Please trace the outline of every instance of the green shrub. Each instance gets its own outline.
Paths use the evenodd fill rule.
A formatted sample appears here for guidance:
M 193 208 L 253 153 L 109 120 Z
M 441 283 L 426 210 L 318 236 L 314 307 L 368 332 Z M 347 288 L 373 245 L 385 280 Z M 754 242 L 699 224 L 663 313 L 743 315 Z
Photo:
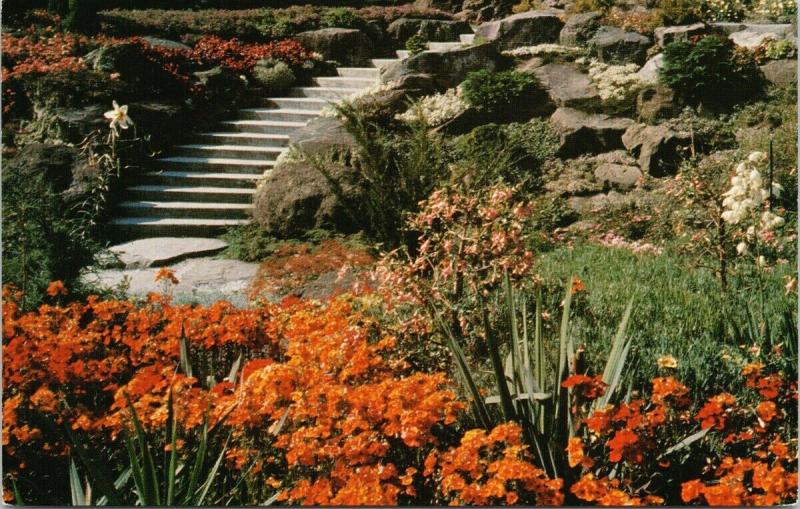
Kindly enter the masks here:
M 488 124 L 482 125 L 455 140 L 455 158 L 473 174 L 472 178 L 480 185 L 486 185 L 499 180 L 509 185 L 522 184 L 527 192 L 537 192 L 540 188 L 543 163 L 548 159 L 554 157 L 558 146 L 558 138 L 546 120 L 534 119 L 527 123 L 517 123 L 504 125 Z
M 750 51 L 736 49 L 729 39 L 713 35 L 702 38 L 697 42 L 679 41 L 668 44 L 664 49 L 664 63 L 659 72 L 659 78 L 662 83 L 675 90 L 681 99 L 690 105 L 719 106 L 729 106 L 738 102 L 758 96 L 763 91 L 763 77 Z
M 510 109 L 515 103 L 526 95 L 531 93 L 538 87 L 535 78 L 529 74 L 513 71 L 496 72 L 487 70 L 471 72 L 461 84 L 466 101 L 473 107 L 493 113 Z
M 2 233 L 3 253 L 2 262 L 3 284 L 11 284 L 24 293 L 24 309 L 35 308 L 43 299 L 45 290 L 51 281 L 61 280 L 72 290 L 80 268 L 89 263 L 95 246 L 84 242 L 72 234 L 79 225 L 77 220 L 64 213 L 65 206 L 60 196 L 56 193 L 44 175 L 25 173 L 17 171 L 2 171 L 3 198 L 2 205 Z
M 422 52 L 427 49 L 427 42 L 424 37 L 419 34 L 415 34 L 408 39 L 405 44 L 405 49 L 408 50 L 410 55 L 413 56 Z
M 328 10 L 322 14 L 321 23 L 323 27 L 332 27 L 341 28 L 360 29 L 364 28 L 366 23 L 353 9 L 344 7 L 336 7 Z
M 717 22 L 724 21 L 741 21 L 745 16 L 748 2 L 741 0 L 704 0 L 701 4 L 701 11 L 704 20 Z
M 261 62 L 253 69 L 253 77 L 258 84 L 264 88 L 267 95 L 273 97 L 284 95 L 295 82 L 296 78 L 290 67 L 284 62 L 277 61 L 272 62 L 267 65 L 262 65 Z M 266 63 L 269 61 L 261 61 Z
M 661 22 L 664 25 L 681 25 L 695 23 L 701 19 L 701 10 L 697 0 L 658 0 L 657 6 L 660 12 Z

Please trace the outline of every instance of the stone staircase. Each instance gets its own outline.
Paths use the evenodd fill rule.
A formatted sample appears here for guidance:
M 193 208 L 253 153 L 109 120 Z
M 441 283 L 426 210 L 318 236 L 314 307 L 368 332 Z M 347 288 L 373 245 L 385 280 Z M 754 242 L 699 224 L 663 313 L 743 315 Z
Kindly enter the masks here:
M 248 223 L 257 183 L 267 171 L 273 168 L 279 155 L 288 148 L 290 134 L 321 113 L 328 104 L 346 98 L 379 83 L 380 68 L 408 57 L 408 51 L 397 50 L 397 59 L 372 59 L 372 67 L 342 67 L 337 69 L 337 76 L 314 78 L 312 86 L 291 88 L 288 97 L 268 98 L 258 107 L 239 110 L 236 118 L 220 122 L 215 132 L 194 133 L 190 144 L 175 146 L 168 156 L 153 161 L 149 168 L 124 190 L 125 200 L 117 204 L 116 217 L 110 221 L 114 237 L 123 240 L 161 236 L 184 237 L 214 237 L 233 227 Z M 463 34 L 460 42 L 429 42 L 429 50 L 442 51 L 473 41 L 475 35 Z

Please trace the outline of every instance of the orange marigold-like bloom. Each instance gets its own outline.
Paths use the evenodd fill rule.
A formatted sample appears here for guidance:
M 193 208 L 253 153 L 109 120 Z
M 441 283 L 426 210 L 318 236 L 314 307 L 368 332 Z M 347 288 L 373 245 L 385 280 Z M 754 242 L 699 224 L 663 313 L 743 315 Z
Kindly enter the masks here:
M 575 388 L 576 392 L 583 398 L 587 400 L 593 400 L 602 396 L 605 392 L 606 385 L 603 381 L 601 375 L 591 377 L 579 374 L 568 377 L 561 385 L 565 388 Z
M 67 295 L 68 291 L 64 284 L 62 280 L 58 280 L 50 283 L 46 291 L 47 295 L 51 297 L 55 297 L 59 295 Z
M 579 437 L 570 437 L 566 449 L 568 456 L 568 462 L 570 466 L 574 468 L 578 465 L 580 465 L 585 468 L 591 468 L 595 462 L 591 458 L 586 456 L 584 452 L 582 439 Z
M 639 436 L 635 433 L 627 429 L 623 429 L 616 432 L 614 436 L 608 443 L 611 450 L 609 455 L 609 459 L 614 462 L 620 462 L 624 458 L 635 463 L 641 463 L 643 460 L 643 455 L 639 443 Z
M 665 404 L 668 400 L 674 403 L 678 407 L 682 407 L 689 404 L 689 400 L 687 396 L 689 391 L 687 387 L 682 384 L 672 377 L 658 377 L 653 379 L 652 384 L 652 399 L 655 404 Z
M 759 404 L 756 408 L 756 412 L 759 418 L 763 421 L 769 423 L 777 414 L 777 408 L 776 404 L 772 401 L 764 401 Z
M 157 273 L 155 277 L 155 281 L 159 282 L 163 280 L 168 282 L 174 285 L 178 285 L 179 281 L 175 275 L 174 271 L 167 268 L 161 268 Z
M 584 292 L 586 291 L 586 287 L 584 283 L 580 278 L 574 277 L 573 281 L 572 282 L 571 292 L 572 294 L 576 294 L 580 292 Z

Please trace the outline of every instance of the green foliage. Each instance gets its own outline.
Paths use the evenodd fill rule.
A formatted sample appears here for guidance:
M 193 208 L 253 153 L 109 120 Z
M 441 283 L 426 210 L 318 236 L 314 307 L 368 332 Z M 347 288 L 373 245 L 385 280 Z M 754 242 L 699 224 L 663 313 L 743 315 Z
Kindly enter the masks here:
M 2 171 L 3 198 L 2 202 L 3 284 L 12 284 L 24 292 L 23 307 L 28 310 L 35 307 L 44 299 L 44 292 L 50 282 L 56 280 L 63 280 L 68 288 L 73 289 L 79 269 L 91 261 L 93 246 L 72 235 L 77 223 L 76 219 L 64 213 L 64 205 L 59 195 L 54 192 L 51 184 L 40 174 L 25 174 L 15 171 Z
M 423 36 L 419 34 L 415 34 L 406 40 L 405 47 L 407 51 L 408 49 L 410 55 L 413 56 L 422 52 L 427 49 L 427 42 Z
M 230 229 L 220 238 L 229 244 L 223 253 L 223 255 L 229 258 L 241 260 L 247 262 L 259 262 L 271 254 L 280 245 L 280 241 L 274 237 L 266 235 L 263 230 L 255 223 L 251 223 L 240 227 Z
M 643 387 L 660 372 L 655 360 L 660 356 L 670 354 L 678 359 L 677 379 L 696 389 L 693 395 L 698 402 L 710 395 L 736 387 L 740 379 L 741 359 L 746 358 L 748 348 L 755 347 L 766 353 L 770 349 L 765 337 L 754 334 L 753 341 L 741 343 L 741 331 L 750 329 L 748 315 L 758 310 L 758 320 L 770 326 L 773 344 L 796 342 L 796 330 L 784 325 L 787 319 L 784 315 L 790 313 L 789 322 L 796 320 L 794 295 L 784 295 L 784 277 L 793 272 L 792 264 L 776 266 L 773 271 L 764 274 L 764 293 L 759 293 L 750 277 L 733 277 L 729 282 L 729 291 L 723 294 L 719 282 L 711 271 L 695 267 L 692 261 L 670 252 L 660 255 L 637 255 L 625 250 L 589 244 L 579 244 L 573 247 L 564 247 L 538 257 L 537 271 L 544 278 L 546 303 L 556 306 L 563 297 L 560 290 L 571 275 L 575 274 L 583 280 L 588 291 L 575 304 L 576 312 L 572 321 L 573 334 L 587 347 L 587 366 L 598 366 L 609 350 L 608 338 L 617 328 L 617 318 L 623 312 L 625 301 L 621 296 L 636 296 L 636 309 L 629 327 L 632 343 L 628 369 L 623 374 L 624 386 Z
M 546 120 L 534 119 L 526 123 L 516 123 L 503 125 L 491 124 L 480 125 L 469 133 L 454 140 L 455 155 L 471 173 L 471 177 L 480 185 L 490 184 L 498 180 L 510 185 L 522 184 L 527 191 L 532 192 L 539 190 L 541 183 L 542 165 L 548 159 L 554 157 L 558 146 L 558 138 Z
M 469 73 L 461 85 L 466 101 L 472 106 L 490 112 L 495 113 L 510 109 L 518 101 L 534 91 L 537 87 L 537 83 L 534 77 L 530 74 L 513 71 L 493 72 L 486 69 Z
M 516 421 L 522 428 L 525 439 L 543 469 L 552 477 L 569 477 L 569 468 L 562 453 L 566 448 L 568 438 L 573 435 L 579 416 L 573 414 L 573 402 L 570 392 L 561 385 L 569 376 L 584 373 L 578 371 L 581 361 L 575 345 L 576 336 L 572 326 L 573 278 L 568 279 L 562 303 L 563 308 L 560 326 L 549 333 L 542 327 L 543 301 L 540 291 L 531 299 L 514 291 L 507 274 L 503 288 L 494 301 L 483 305 L 483 331 L 494 376 L 493 387 L 498 395 L 484 398 L 476 371 L 472 369 L 462 347 L 464 340 L 445 323 L 444 310 L 435 310 L 436 324 L 446 338 L 461 379 L 470 395 L 478 422 L 488 430 L 498 421 Z M 603 396 L 595 402 L 595 407 L 602 407 L 620 395 L 622 375 L 631 346 L 626 330 L 631 314 L 634 301 L 630 300 L 616 331 L 611 337 L 611 347 L 604 364 L 602 379 L 608 386 Z M 506 314 L 498 327 L 489 323 L 490 309 L 504 308 Z M 489 404 L 499 404 L 502 411 L 502 419 L 492 419 L 497 414 L 489 409 Z M 528 300 L 533 301 L 532 310 L 527 307 Z
M 296 81 L 295 75 L 291 68 L 284 62 L 277 61 L 267 65 L 257 65 L 253 71 L 253 78 L 259 85 L 265 89 L 265 94 L 269 97 L 277 97 L 285 94 Z
M 321 26 L 326 27 L 346 28 L 355 29 L 360 29 L 364 28 L 366 24 L 365 20 L 358 15 L 354 9 L 343 7 L 339 7 L 326 10 L 321 17 Z
M 763 89 L 763 78 L 751 54 L 745 50 L 736 49 L 729 39 L 713 35 L 702 38 L 696 43 L 685 41 L 678 41 L 668 44 L 664 49 L 664 65 L 659 71 L 660 82 L 674 89 L 681 99 L 692 105 L 702 104 L 708 107 L 729 106 L 738 102 L 758 96 Z
M 369 121 L 363 112 L 347 103 L 335 106 L 344 121 L 344 126 L 357 142 L 359 148 L 352 162 L 363 182 L 364 196 L 357 204 L 347 199 L 345 194 L 327 172 L 324 162 L 312 157 L 312 163 L 326 176 L 335 193 L 343 199 L 352 217 L 366 233 L 376 240 L 391 246 L 396 246 L 406 241 L 403 233 L 406 214 L 418 210 L 420 201 L 428 197 L 447 174 L 447 165 L 442 143 L 437 134 L 429 133 L 425 125 L 413 125 L 409 134 L 393 134 L 384 128 Z
M 662 25 L 681 25 L 695 23 L 701 19 L 701 10 L 697 0 L 658 0 L 657 6 L 659 10 Z

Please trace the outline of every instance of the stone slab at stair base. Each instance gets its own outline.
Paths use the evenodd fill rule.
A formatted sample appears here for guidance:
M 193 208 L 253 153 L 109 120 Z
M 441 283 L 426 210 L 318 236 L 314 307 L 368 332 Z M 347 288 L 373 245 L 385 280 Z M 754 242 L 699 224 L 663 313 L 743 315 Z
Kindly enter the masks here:
M 198 258 L 183 261 L 170 266 L 179 282 L 176 286 L 166 284 L 167 290 L 172 296 L 175 303 L 198 302 L 205 305 L 223 298 L 240 307 L 247 307 L 249 302 L 247 291 L 258 270 L 258 264 L 225 259 L 207 258 Z M 159 268 L 147 268 L 120 270 L 102 270 L 86 274 L 82 277 L 83 281 L 104 288 L 116 288 L 127 279 L 128 283 L 127 293 L 132 296 L 145 297 L 149 292 L 164 293 L 166 283 L 154 281 Z
M 152 267 L 160 267 L 181 261 L 190 258 L 213 255 L 223 250 L 228 244 L 222 240 L 209 238 L 185 237 L 157 237 L 136 240 L 113 246 L 109 250 L 114 253 L 126 269 L 134 269 Z

